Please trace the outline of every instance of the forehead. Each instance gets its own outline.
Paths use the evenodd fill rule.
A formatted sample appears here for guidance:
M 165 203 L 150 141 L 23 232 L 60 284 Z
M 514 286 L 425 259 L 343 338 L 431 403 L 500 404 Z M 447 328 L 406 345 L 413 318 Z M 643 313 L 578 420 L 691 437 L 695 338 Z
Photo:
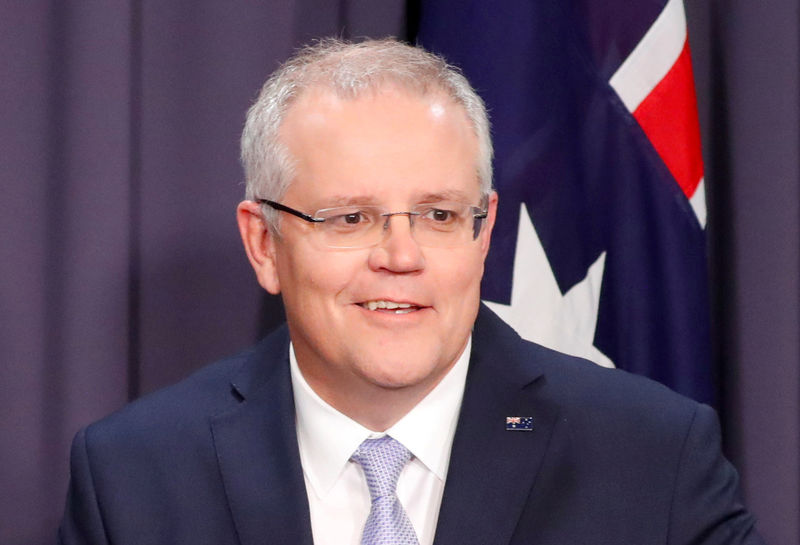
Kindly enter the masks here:
M 478 142 L 463 108 L 444 93 L 438 92 L 422 95 L 393 87 L 386 87 L 355 98 L 343 98 L 326 89 L 310 89 L 300 96 L 288 111 L 280 130 L 280 138 L 287 147 L 294 164 L 294 176 L 288 192 L 301 193 L 307 198 L 340 198 L 355 194 L 391 198 L 397 194 L 411 199 L 413 194 L 448 193 L 475 194 L 470 200 L 478 197 L 479 189 L 477 170 Z

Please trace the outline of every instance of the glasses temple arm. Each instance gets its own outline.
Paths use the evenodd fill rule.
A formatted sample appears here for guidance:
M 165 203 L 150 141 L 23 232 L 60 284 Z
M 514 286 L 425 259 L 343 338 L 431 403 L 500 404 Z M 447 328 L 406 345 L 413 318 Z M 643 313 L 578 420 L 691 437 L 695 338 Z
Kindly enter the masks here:
M 256 199 L 256 202 L 262 204 L 266 204 L 274 209 L 281 211 L 286 212 L 309 222 L 316 223 L 324 222 L 326 220 L 322 218 L 316 218 L 277 202 L 266 199 Z

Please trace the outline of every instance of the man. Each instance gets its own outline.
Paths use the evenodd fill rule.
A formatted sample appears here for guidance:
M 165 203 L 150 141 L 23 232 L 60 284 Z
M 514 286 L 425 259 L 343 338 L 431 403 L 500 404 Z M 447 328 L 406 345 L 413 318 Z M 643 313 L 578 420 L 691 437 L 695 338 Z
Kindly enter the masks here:
M 606 543 L 623 544 L 760 543 L 751 517 L 737 501 L 737 473 L 721 455 L 714 412 L 646 380 L 527 344 L 479 302 L 479 287 L 497 209 L 497 196 L 491 189 L 491 144 L 484 105 L 461 75 L 432 54 L 389 40 L 350 45 L 329 39 L 300 52 L 269 79 L 249 113 L 241 144 L 248 198 L 238 206 L 237 217 L 246 252 L 262 288 L 283 298 L 288 323 L 253 349 L 202 370 L 181 383 L 139 401 L 78 433 L 73 446 L 71 487 L 60 537 L 62 543 L 354 544 L 359 543 L 523 544 Z

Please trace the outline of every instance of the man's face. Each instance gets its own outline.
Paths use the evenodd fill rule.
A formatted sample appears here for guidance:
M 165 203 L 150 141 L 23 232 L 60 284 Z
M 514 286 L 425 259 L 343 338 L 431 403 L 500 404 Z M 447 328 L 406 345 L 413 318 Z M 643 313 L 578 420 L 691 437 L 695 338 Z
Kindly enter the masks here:
M 393 216 L 379 245 L 362 249 L 328 249 L 314 236 L 317 226 L 283 212 L 278 236 L 267 237 L 271 259 L 258 278 L 269 291 L 282 293 L 292 340 L 303 375 L 319 395 L 341 410 L 361 395 L 379 399 L 381 392 L 404 390 L 420 399 L 438 383 L 462 353 L 478 310 L 480 281 L 496 209 L 496 195 L 489 202 L 490 217 L 478 238 L 455 248 L 428 248 L 417 245 L 407 216 Z M 291 107 L 281 128 L 281 137 L 296 162 L 295 177 L 281 203 L 312 215 L 316 210 L 353 203 L 377 205 L 392 211 L 406 211 L 418 203 L 446 200 L 481 206 L 481 196 L 476 172 L 477 140 L 462 109 L 445 96 L 420 97 L 391 88 L 353 100 L 343 100 L 324 90 L 309 90 Z M 410 304 L 410 310 L 368 309 L 369 301 Z

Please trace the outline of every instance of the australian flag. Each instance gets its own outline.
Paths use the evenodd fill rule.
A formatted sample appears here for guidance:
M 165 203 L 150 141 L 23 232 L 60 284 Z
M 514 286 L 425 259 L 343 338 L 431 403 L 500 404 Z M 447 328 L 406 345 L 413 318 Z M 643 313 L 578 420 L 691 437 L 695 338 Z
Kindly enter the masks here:
M 557 349 L 654 378 L 699 401 L 714 403 L 715 391 L 712 377 L 705 235 L 705 202 L 697 111 L 682 0 L 631 2 L 624 0 L 556 0 L 492 2 L 481 0 L 422 0 L 417 42 L 459 66 L 489 106 L 495 149 L 495 185 L 500 196 L 499 213 L 482 288 L 482 297 L 525 337 Z
M 533 431 L 533 417 L 528 416 L 524 417 L 518 416 L 510 416 L 506 418 L 506 431 Z

